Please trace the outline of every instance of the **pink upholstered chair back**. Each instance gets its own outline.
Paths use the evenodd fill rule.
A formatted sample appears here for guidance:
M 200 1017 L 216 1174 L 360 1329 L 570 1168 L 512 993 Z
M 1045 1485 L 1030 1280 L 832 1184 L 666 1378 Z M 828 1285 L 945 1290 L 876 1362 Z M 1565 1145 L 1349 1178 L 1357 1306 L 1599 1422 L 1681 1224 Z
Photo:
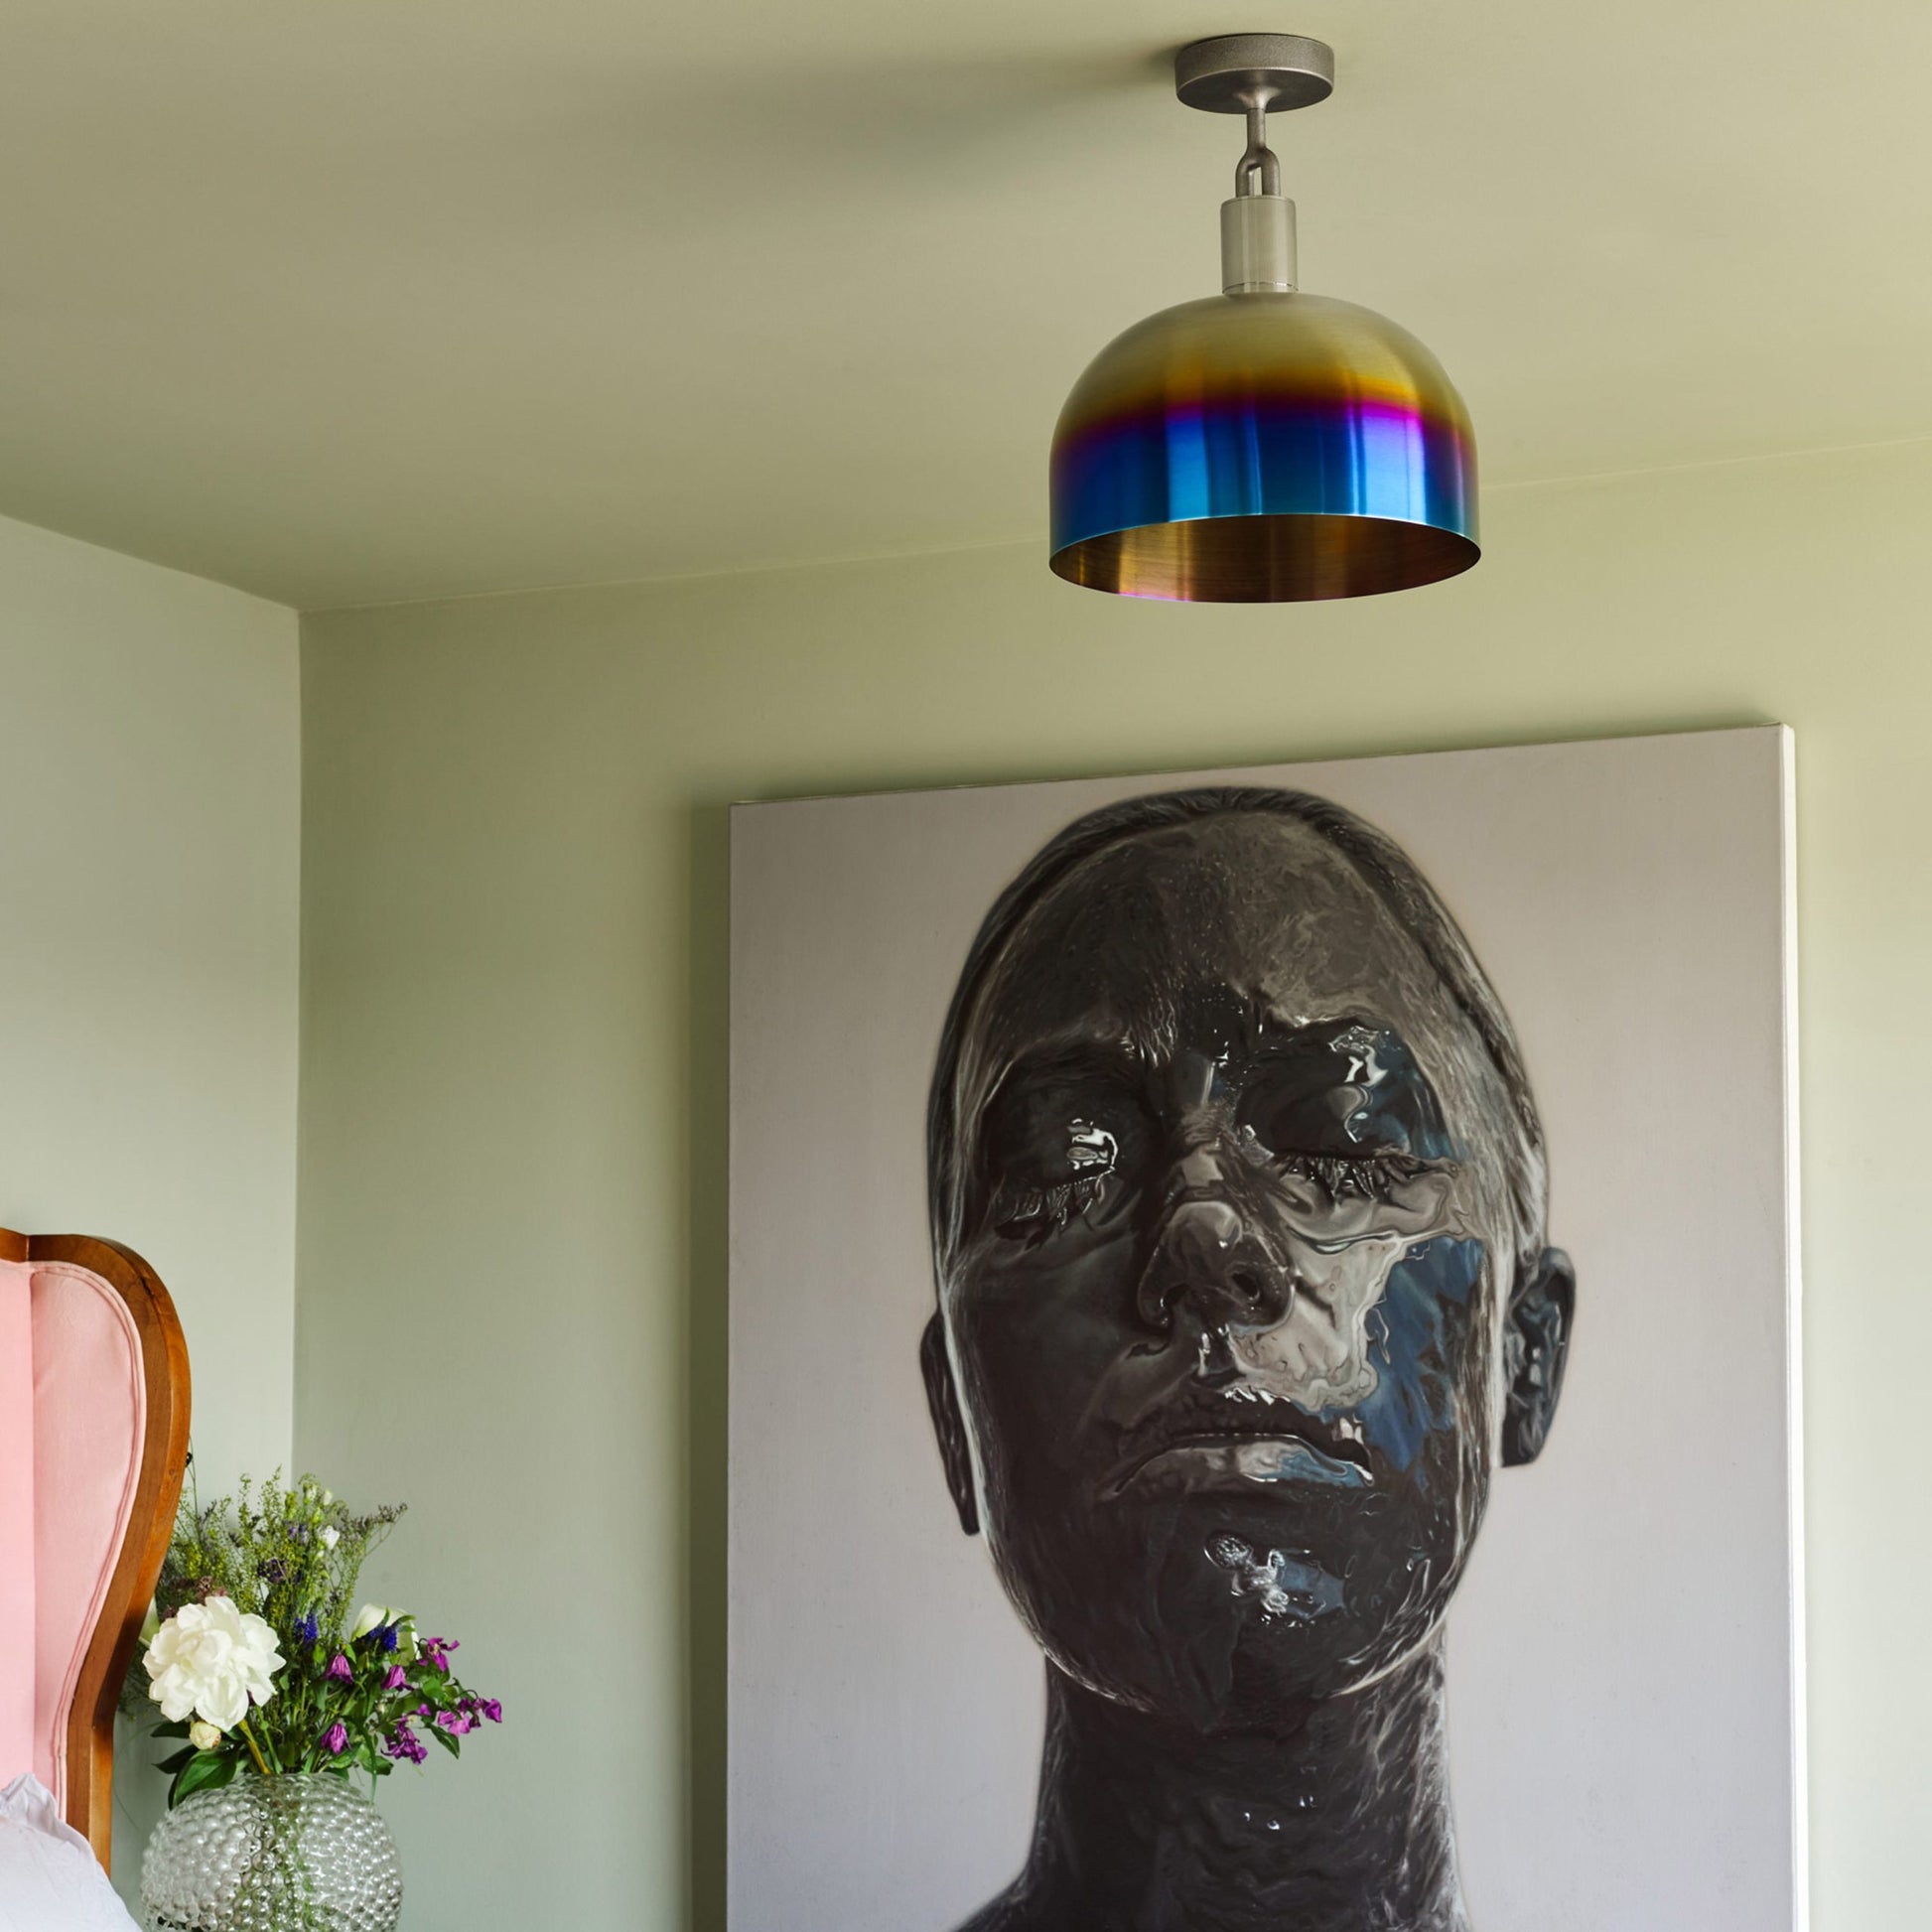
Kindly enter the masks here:
M 0 1785 L 28 1770 L 52 1791 L 67 1820 L 89 1839 L 104 1866 L 109 1856 L 113 1711 L 172 1529 L 186 1455 L 190 1389 L 184 1340 L 167 1291 L 139 1257 L 104 1241 L 72 1236 L 25 1237 L 0 1229 Z

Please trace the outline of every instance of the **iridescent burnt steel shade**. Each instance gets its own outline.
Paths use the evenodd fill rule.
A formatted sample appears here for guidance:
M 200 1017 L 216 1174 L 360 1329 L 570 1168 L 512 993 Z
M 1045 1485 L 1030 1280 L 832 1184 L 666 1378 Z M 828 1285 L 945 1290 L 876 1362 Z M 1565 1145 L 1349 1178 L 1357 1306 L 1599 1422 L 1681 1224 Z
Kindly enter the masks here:
M 1294 206 L 1279 195 L 1279 167 L 1264 138 L 1267 106 L 1308 105 L 1329 91 L 1333 58 L 1320 44 L 1286 36 L 1234 36 L 1184 49 L 1176 62 L 1178 92 L 1193 105 L 1248 113 L 1250 140 L 1222 217 L 1224 293 L 1154 315 L 1111 343 L 1075 384 L 1056 427 L 1051 458 L 1052 570 L 1072 583 L 1123 594 L 1189 601 L 1250 602 L 1327 599 L 1411 588 L 1457 574 L 1477 561 L 1475 453 L 1467 412 L 1434 355 L 1402 328 L 1363 307 L 1296 291 Z
M 1052 569 L 1071 582 L 1125 594 L 1196 601 L 1261 601 L 1335 598 L 1408 588 L 1455 574 L 1477 561 L 1474 446 L 1466 411 L 1435 358 L 1418 340 L 1369 309 L 1301 293 L 1255 292 L 1211 297 L 1150 317 L 1108 346 L 1078 381 L 1060 417 L 1052 448 Z

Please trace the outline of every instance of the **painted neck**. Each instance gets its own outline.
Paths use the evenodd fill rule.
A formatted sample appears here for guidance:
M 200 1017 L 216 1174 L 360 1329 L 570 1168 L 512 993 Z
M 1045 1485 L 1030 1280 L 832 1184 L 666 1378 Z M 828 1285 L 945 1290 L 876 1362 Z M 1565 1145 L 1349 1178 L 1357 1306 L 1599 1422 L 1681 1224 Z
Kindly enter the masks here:
M 1034 1846 L 1026 1871 L 993 1924 L 1021 1932 L 1077 1925 L 1159 1932 L 1464 1932 L 1449 1808 L 1441 1636 L 1387 1678 L 1359 1692 L 1314 1705 L 1290 1731 L 1202 1734 L 1133 1712 L 1086 1691 L 1049 1666 L 1047 1736 Z

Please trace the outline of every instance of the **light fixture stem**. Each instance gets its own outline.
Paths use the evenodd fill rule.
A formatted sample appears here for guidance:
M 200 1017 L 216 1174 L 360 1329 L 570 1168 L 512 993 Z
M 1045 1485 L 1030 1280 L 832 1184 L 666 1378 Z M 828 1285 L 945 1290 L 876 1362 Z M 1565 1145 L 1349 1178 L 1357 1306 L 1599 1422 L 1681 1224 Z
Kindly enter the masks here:
M 1221 206 L 1223 291 L 1228 294 L 1292 293 L 1297 285 L 1295 208 L 1282 195 L 1279 160 L 1267 143 L 1267 113 L 1279 90 L 1272 85 L 1258 84 L 1237 95 L 1247 117 L 1248 145 L 1236 169 L 1235 198 Z
M 1240 199 L 1259 195 L 1280 196 L 1280 161 L 1267 143 L 1267 117 L 1269 104 L 1275 97 L 1277 89 L 1263 85 L 1241 95 L 1246 112 L 1248 143 L 1236 169 L 1236 194 Z

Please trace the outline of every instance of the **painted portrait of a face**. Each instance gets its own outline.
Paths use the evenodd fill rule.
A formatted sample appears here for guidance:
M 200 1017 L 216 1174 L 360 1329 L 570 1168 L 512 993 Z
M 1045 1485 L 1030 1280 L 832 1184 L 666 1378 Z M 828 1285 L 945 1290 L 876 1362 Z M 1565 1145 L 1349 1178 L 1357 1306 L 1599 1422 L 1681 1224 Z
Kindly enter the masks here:
M 1779 727 L 766 800 L 732 808 L 728 1281 L 693 1272 L 692 1323 L 725 1344 L 730 1385 L 693 1378 L 691 1537 L 724 1541 L 723 1601 L 694 1596 L 695 1632 L 720 1630 L 723 1923 L 749 1932 L 1803 1932 L 1805 1900 L 1793 738 Z M 692 1767 L 702 1794 L 706 1679 L 694 1671 Z M 716 1104 L 696 1058 L 694 1108 Z
M 1459 1932 L 1463 1915 L 1447 1788 L 1443 1626 L 1498 1471 L 1536 1457 L 1553 1424 L 1574 1320 L 1574 1273 L 1546 1236 L 1544 1138 L 1509 1021 L 1452 918 L 1401 849 L 1341 808 L 1298 791 L 1218 788 L 1157 794 L 1106 807 L 1067 827 L 1035 856 L 988 913 L 957 984 L 931 1083 L 927 1160 L 937 1304 L 920 1350 L 924 1384 L 951 1497 L 965 1531 L 984 1535 L 1004 1590 L 1047 1661 L 1047 1725 L 1035 1837 L 1023 1872 L 969 1924 L 977 1932 Z

